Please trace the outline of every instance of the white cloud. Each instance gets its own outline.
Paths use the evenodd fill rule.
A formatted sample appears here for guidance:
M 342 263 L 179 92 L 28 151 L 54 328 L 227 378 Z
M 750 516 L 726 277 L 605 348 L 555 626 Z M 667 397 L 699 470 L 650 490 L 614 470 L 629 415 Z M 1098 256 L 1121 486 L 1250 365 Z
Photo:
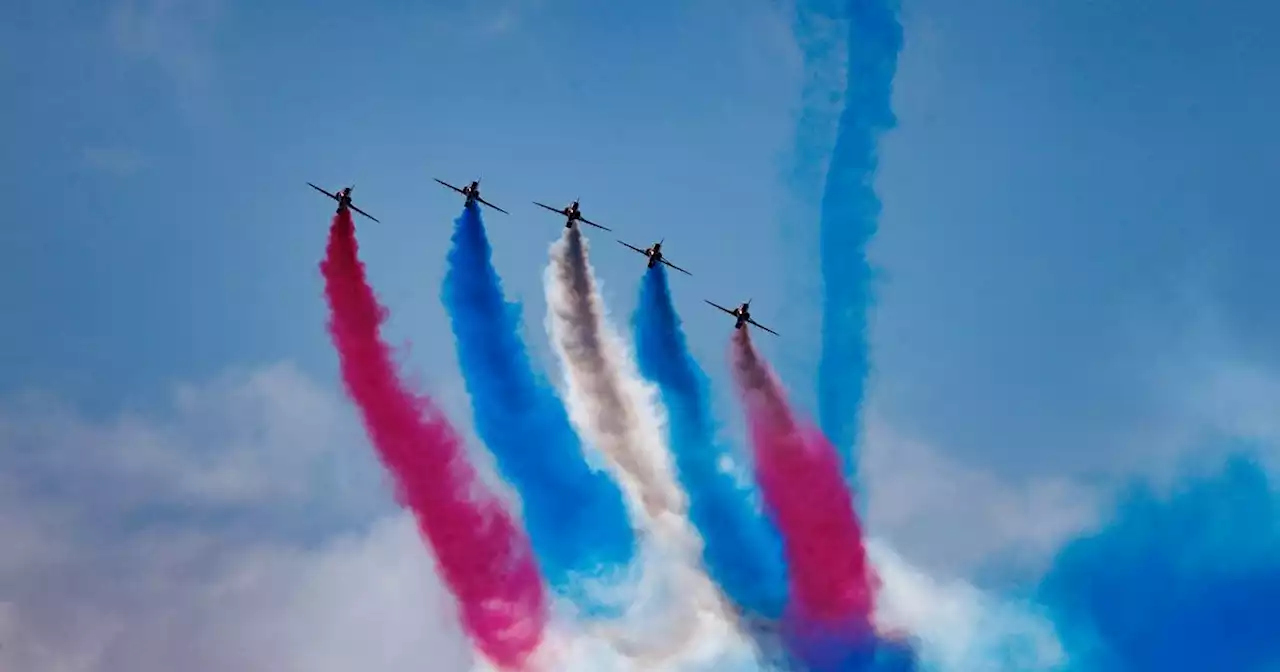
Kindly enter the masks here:
M 1064 479 L 1038 479 L 1022 483 L 1008 483 L 977 466 L 961 462 L 886 425 L 874 411 L 867 415 L 860 481 L 865 484 L 869 533 L 868 552 L 882 583 L 876 612 L 878 627 L 887 634 L 910 637 L 927 669 L 962 672 L 1019 672 L 1059 669 L 1065 655 L 1051 622 L 1030 603 L 989 593 L 964 580 L 995 561 L 1013 562 L 1028 576 L 1036 574 L 1063 544 L 1096 522 L 1100 493 Z
M 1096 521 L 1099 493 L 1066 479 L 1041 478 L 1019 483 L 1007 483 L 978 467 L 955 461 L 932 447 L 901 434 L 871 415 L 866 424 L 865 448 L 861 457 L 870 528 L 894 542 L 894 546 L 933 570 L 955 575 L 969 574 L 993 559 L 1013 561 L 1032 569 L 1050 558 L 1061 544 Z
M 408 513 L 394 512 L 353 408 L 335 393 L 323 389 L 288 365 L 226 375 L 205 385 L 177 385 L 164 408 L 97 421 L 37 394 L 0 403 L 0 654 L 0 669 L 64 672 L 157 672 L 170 669 L 322 672 L 354 669 L 459 671 L 482 668 L 456 622 L 454 602 L 435 574 L 432 557 Z M 549 669 L 592 671 L 650 669 L 619 652 L 610 638 L 561 620 L 549 634 L 543 653 Z M 671 669 L 755 669 L 749 648 L 727 623 L 713 618 L 697 633 L 699 645 L 671 662 Z M 662 605 L 650 605 L 619 626 L 632 635 L 653 627 Z
M 266 544 L 223 550 L 212 568 L 202 569 L 191 558 L 217 547 L 217 541 L 183 533 L 127 541 L 132 548 L 115 550 L 123 563 L 105 557 L 110 573 L 100 567 L 102 548 L 91 546 L 75 547 L 76 560 L 57 569 L 57 576 L 8 604 L 0 623 L 1 657 L 8 669 L 100 671 L 201 670 L 294 670 L 316 672 L 356 669 L 417 670 L 429 659 L 442 671 L 470 669 L 470 650 L 451 617 L 452 603 L 437 579 L 410 516 L 404 513 L 376 524 L 368 533 L 337 539 L 315 550 Z
M 205 386 L 182 385 L 173 390 L 170 406 L 155 418 L 128 411 L 109 421 L 93 422 L 49 398 L 32 395 L 0 405 L 0 464 L 28 496 L 42 496 L 53 504 L 72 504 L 97 516 L 135 514 L 139 507 L 170 505 L 224 512 L 308 505 L 323 497 L 327 512 L 372 511 L 379 501 L 368 486 L 379 476 L 353 411 L 335 395 L 322 390 L 289 366 L 277 366 L 248 373 L 230 374 Z M 323 482 L 326 490 L 318 492 L 316 478 Z
M 323 672 L 359 668 L 386 670 L 468 670 L 474 663 L 470 647 L 456 626 L 453 601 L 434 573 L 432 558 L 407 513 L 394 512 L 354 412 L 335 392 L 325 390 L 287 365 L 227 375 L 205 385 L 178 385 L 166 407 L 97 421 L 35 394 L 0 404 L 0 598 L 0 669 L 36 669 L 57 672 L 148 672 L 171 669 Z M 873 428 L 867 458 L 873 523 L 927 558 L 951 558 L 950 570 L 977 563 L 986 555 L 1023 547 L 1042 553 L 1081 522 L 1071 486 L 1012 488 L 880 428 Z M 879 619 L 886 629 L 902 628 L 917 635 L 925 656 L 947 670 L 1035 668 L 982 666 L 1020 646 L 1034 660 L 1052 660 L 1057 642 L 1030 608 L 997 600 L 964 583 L 934 581 L 879 543 L 871 549 L 884 582 Z M 617 652 L 607 639 L 563 622 L 548 636 L 555 669 L 622 670 L 644 669 Z M 758 669 L 740 636 L 725 622 L 704 632 L 699 649 L 670 664 L 679 669 Z M 649 607 L 636 615 L 642 627 L 656 615 Z
M 545 7 L 545 0 L 472 0 L 464 3 L 456 3 L 448 7 L 429 7 L 426 19 L 429 25 L 436 29 L 451 29 L 459 25 L 466 25 L 478 35 L 492 39 L 508 38 L 527 28 L 530 21 L 539 19 Z
M 436 579 L 432 558 L 407 513 L 391 513 L 354 415 L 336 395 L 325 391 L 286 365 L 228 376 L 206 386 L 178 386 L 170 408 L 151 416 L 134 413 L 99 423 L 35 395 L 0 405 L 0 603 L 0 669 L 84 672 L 190 670 L 421 670 L 426 662 L 444 672 L 471 668 L 471 652 L 454 619 L 452 599 Z
M 1202 426 L 1244 438 L 1280 444 L 1280 416 L 1275 411 L 1280 400 L 1280 378 L 1268 369 L 1245 362 L 1225 360 L 1206 367 L 1195 385 L 1190 386 L 1188 407 L 1199 411 L 1194 416 Z
M 1185 356 L 1167 364 L 1160 380 L 1166 402 L 1173 411 L 1167 424 L 1149 431 L 1144 441 L 1148 458 L 1143 474 L 1157 488 L 1171 487 L 1186 477 L 1189 471 L 1217 472 L 1226 453 L 1252 452 L 1272 473 L 1280 474 L 1280 417 L 1274 411 L 1280 404 L 1280 372 L 1260 363 L 1236 357 L 1202 354 Z M 1228 350 L 1215 342 L 1216 347 L 1202 348 L 1201 352 L 1221 353 Z
M 153 63 L 168 75 L 186 84 L 203 83 L 212 72 L 212 60 L 208 50 L 209 32 L 216 24 L 221 8 L 221 0 L 118 0 L 111 8 L 108 20 L 108 28 L 114 44 L 121 52 L 129 56 Z
M 887 633 L 904 632 L 916 640 L 922 661 L 930 669 L 962 672 L 1027 672 L 1060 668 L 1065 655 L 1051 623 L 1030 604 L 998 599 L 962 581 L 938 581 L 908 564 L 885 544 L 873 540 L 867 548 L 883 582 L 877 613 L 877 625 Z
M 1163 424 L 1146 427 L 1125 441 L 1142 460 L 1129 460 L 1090 485 L 1068 479 L 1039 478 L 1010 482 L 974 465 L 947 456 L 942 448 L 921 443 L 884 424 L 874 412 L 868 414 L 861 480 L 866 486 L 871 529 L 887 538 L 870 542 L 869 551 L 883 582 L 877 619 L 883 630 L 911 634 L 929 669 L 1002 671 L 1060 669 L 1066 655 L 1047 615 L 1032 602 L 986 592 L 963 579 L 994 561 L 1017 561 L 1027 578 L 1034 578 L 1064 544 L 1104 524 L 1114 488 L 1138 479 L 1170 487 L 1189 465 L 1217 470 L 1224 455 L 1242 448 L 1234 439 L 1243 439 L 1279 472 L 1280 456 L 1272 447 L 1280 436 L 1280 424 L 1273 411 L 1280 399 L 1280 375 L 1258 364 L 1224 357 L 1184 356 L 1171 366 L 1163 387 L 1176 417 Z M 922 561 L 928 572 L 910 564 L 903 556 Z
M 207 122 L 216 120 L 221 113 L 222 98 L 214 94 L 217 72 L 216 34 L 221 27 L 225 0 L 113 0 L 108 11 L 105 29 L 116 54 L 133 63 L 162 76 L 171 85 L 175 106 L 187 119 Z

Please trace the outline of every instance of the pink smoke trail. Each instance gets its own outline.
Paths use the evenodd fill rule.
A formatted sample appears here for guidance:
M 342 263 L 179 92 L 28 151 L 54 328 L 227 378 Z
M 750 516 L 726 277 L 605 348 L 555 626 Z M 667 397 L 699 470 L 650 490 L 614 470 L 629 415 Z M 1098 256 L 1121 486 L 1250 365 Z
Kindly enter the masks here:
M 320 264 L 331 314 L 329 330 L 338 352 L 345 389 L 361 410 L 367 432 L 381 460 L 394 477 L 398 500 L 413 512 L 421 532 L 434 549 L 440 574 L 456 597 L 462 625 L 481 651 L 493 662 L 507 669 L 522 669 L 541 640 L 548 617 L 548 605 L 530 543 L 494 495 L 485 489 L 465 457 L 459 436 L 431 401 L 408 390 L 396 371 L 391 350 L 381 338 L 380 327 L 387 315 L 366 279 L 364 265 L 360 262 L 350 212 L 344 211 L 334 216 L 325 260 Z
M 791 599 L 789 618 L 802 635 L 849 636 L 861 639 L 871 636 L 874 595 L 878 580 L 867 559 L 861 527 L 854 508 L 852 496 L 842 476 L 841 460 L 828 439 L 809 422 L 797 422 L 775 375 L 753 347 L 746 327 L 734 332 L 732 356 L 735 379 L 746 410 L 757 478 L 766 506 L 783 536 L 784 551 L 790 569 Z

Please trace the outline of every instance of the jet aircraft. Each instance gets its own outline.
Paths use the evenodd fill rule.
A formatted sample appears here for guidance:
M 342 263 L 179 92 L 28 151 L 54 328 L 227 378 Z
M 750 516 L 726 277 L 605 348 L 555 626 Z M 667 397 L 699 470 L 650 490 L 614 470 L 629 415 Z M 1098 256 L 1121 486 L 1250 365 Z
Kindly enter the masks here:
M 688 275 L 693 275 L 686 270 L 675 265 L 666 259 L 661 251 L 661 247 L 663 243 L 661 240 L 650 247 L 643 250 L 618 239 L 619 243 L 631 249 L 648 257 L 647 268 L 652 268 L 659 262 Z
M 466 200 L 465 205 L 470 206 L 478 202 L 505 214 L 509 214 L 507 211 L 485 200 L 481 197 L 479 184 L 480 180 L 474 180 L 467 186 L 463 188 L 459 188 L 443 181 L 437 178 L 433 178 L 437 182 L 465 196 Z
M 579 202 L 576 198 L 571 204 L 562 209 L 558 209 L 548 205 L 538 202 L 534 202 L 534 204 L 551 211 L 566 217 L 565 228 L 572 228 L 573 224 L 579 221 L 598 228 L 608 231 L 612 230 L 582 217 L 579 207 Z
M 778 333 L 753 320 L 750 315 L 749 308 L 750 300 L 731 310 L 719 305 L 704 299 L 709 304 L 718 309 L 735 317 L 736 318 L 735 329 L 741 329 L 747 323 L 757 326 L 761 329 L 777 336 Z
M 360 209 L 352 203 L 351 193 L 355 186 L 344 187 L 336 194 L 331 193 L 307 181 L 308 185 L 332 199 L 338 202 L 338 206 L 336 212 L 341 212 L 348 209 L 354 211 L 375 222 L 380 223 L 377 219 Z

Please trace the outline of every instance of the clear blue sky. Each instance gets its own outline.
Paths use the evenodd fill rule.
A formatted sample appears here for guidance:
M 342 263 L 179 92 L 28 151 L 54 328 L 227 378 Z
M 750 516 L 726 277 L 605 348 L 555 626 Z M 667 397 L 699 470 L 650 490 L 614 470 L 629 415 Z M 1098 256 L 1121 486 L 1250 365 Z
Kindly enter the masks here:
M 668 256 L 695 274 L 672 279 L 695 352 L 717 380 L 726 382 L 725 339 L 731 323 L 701 302 L 755 300 L 752 314 L 784 336 L 758 339 L 802 399 L 812 386 L 817 305 L 815 257 L 809 254 L 815 222 L 803 208 L 785 213 L 801 68 L 786 7 L 771 0 L 617 3 L 558 0 L 260 3 L 229 0 L 21 0 L 0 24 L 1 150 L 6 211 L 1 233 L 0 399 L 39 391 L 99 420 L 139 406 L 162 416 L 173 386 L 289 360 L 329 391 L 338 389 L 317 268 L 332 207 L 303 182 L 335 188 L 355 181 L 357 203 L 384 222 L 359 226 L 372 281 L 393 315 L 389 336 L 413 344 L 410 365 L 446 397 L 459 390 L 449 328 L 438 297 L 449 233 L 462 201 L 430 180 L 484 178 L 484 196 L 514 213 L 486 215 L 497 267 L 512 295 L 525 301 L 531 347 L 544 355 L 542 272 L 561 223 L 529 202 L 581 199 L 584 212 L 638 246 L 665 236 Z M 1225 363 L 1268 381 L 1280 375 L 1278 232 L 1271 183 L 1280 172 L 1278 6 L 1242 0 L 1145 2 L 905 0 L 905 43 L 894 92 L 899 125 L 884 141 L 878 185 L 886 210 L 871 254 L 883 277 L 872 325 L 872 404 L 877 417 L 961 464 L 1006 482 L 1148 471 L 1171 456 L 1169 435 L 1204 431 L 1189 418 L 1218 412 L 1205 373 Z M 593 259 L 619 325 L 629 317 L 644 260 L 592 229 Z M 1252 396 L 1245 403 L 1273 410 L 1276 397 Z

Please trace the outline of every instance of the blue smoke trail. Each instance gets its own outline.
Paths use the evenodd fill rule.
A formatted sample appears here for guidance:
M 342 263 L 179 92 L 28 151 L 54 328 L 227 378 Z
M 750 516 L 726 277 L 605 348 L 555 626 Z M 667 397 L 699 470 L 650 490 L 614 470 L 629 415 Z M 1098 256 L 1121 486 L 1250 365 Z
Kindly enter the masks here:
M 905 642 L 888 640 L 873 634 L 860 642 L 851 642 L 848 633 L 832 633 L 827 637 L 818 639 L 803 637 L 791 639 L 788 644 L 794 653 L 789 669 L 807 672 L 917 672 L 921 666 L 919 660 L 911 645 Z
M 856 449 L 859 416 L 868 370 L 867 320 L 872 272 L 865 249 L 875 233 L 881 205 L 871 183 L 878 164 L 876 148 L 879 135 L 897 123 L 891 108 L 891 88 L 903 39 L 895 0 L 848 0 L 846 9 L 849 26 L 847 49 L 847 78 L 844 95 L 844 109 L 840 116 L 821 205 L 820 256 L 824 288 L 822 315 L 822 349 L 818 375 L 818 416 L 823 431 L 846 458 L 846 472 L 852 480 L 856 475 Z M 800 3 L 800 12 L 822 11 L 825 1 L 813 0 Z M 802 148 L 814 152 L 821 148 Z
M 675 459 L 677 473 L 689 496 L 689 517 L 704 539 L 703 561 L 709 575 L 749 621 L 777 622 L 782 616 L 788 598 L 787 579 L 780 538 L 771 524 L 753 507 L 750 491 L 741 487 L 732 476 L 721 470 L 721 462 L 732 455 L 728 447 L 716 440 L 717 429 L 709 402 L 709 379 L 689 354 L 679 319 L 672 304 L 665 268 L 661 264 L 648 270 L 643 277 L 633 322 L 637 361 L 641 374 L 658 385 L 668 413 L 669 445 Z
M 534 371 L 520 333 L 519 306 L 505 301 L 499 277 L 491 264 L 491 250 L 477 206 L 469 206 L 456 221 L 441 295 L 450 317 L 461 368 L 472 406 L 477 433 L 495 456 L 499 470 L 522 497 L 524 520 L 548 583 L 586 612 L 599 615 L 606 606 L 583 592 L 582 579 L 597 579 L 625 568 L 634 556 L 636 541 L 620 489 L 604 472 L 592 470 L 585 460 L 580 439 L 573 430 L 564 407 L 551 386 Z
M 1098 534 L 1076 540 L 1062 550 L 1040 586 L 1040 598 L 1053 616 L 1074 670 L 1094 672 L 1174 670 L 1228 670 L 1246 672 L 1280 669 L 1280 620 L 1274 616 L 1280 601 L 1280 521 L 1276 493 L 1262 468 L 1247 458 L 1234 458 L 1220 473 L 1186 482 L 1173 496 L 1163 500 L 1146 488 L 1134 488 L 1120 503 L 1114 520 Z

